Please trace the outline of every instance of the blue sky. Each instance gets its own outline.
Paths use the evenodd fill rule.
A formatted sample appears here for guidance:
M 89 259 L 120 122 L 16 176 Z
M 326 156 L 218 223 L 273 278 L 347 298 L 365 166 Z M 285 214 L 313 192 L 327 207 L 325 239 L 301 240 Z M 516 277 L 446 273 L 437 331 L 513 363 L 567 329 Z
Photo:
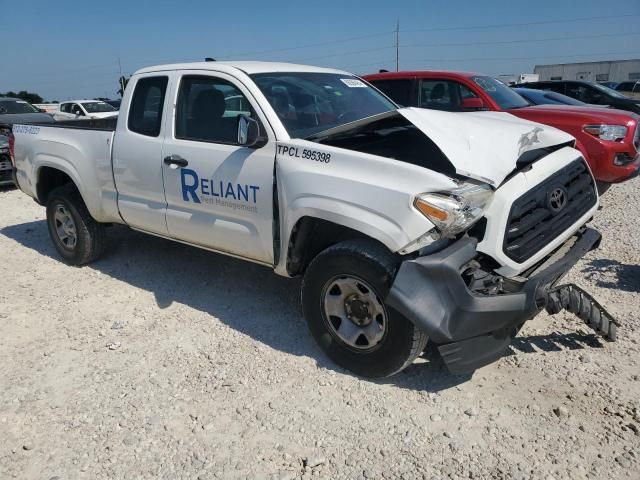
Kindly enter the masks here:
M 360 74 L 395 68 L 394 30 L 397 18 L 400 22 L 400 69 L 447 69 L 470 70 L 491 74 L 531 72 L 536 64 L 634 58 L 640 58 L 640 0 L 619 0 L 609 5 L 601 0 L 520 2 L 516 1 L 461 1 L 369 0 L 365 2 L 325 1 L 164 1 L 38 1 L 20 2 L 0 0 L 3 21 L 0 30 L 0 91 L 28 89 L 50 100 L 102 96 L 116 97 L 119 60 L 124 74 L 130 74 L 140 67 L 161 63 L 200 60 L 207 56 L 219 59 L 247 59 L 289 61 L 341 68 Z

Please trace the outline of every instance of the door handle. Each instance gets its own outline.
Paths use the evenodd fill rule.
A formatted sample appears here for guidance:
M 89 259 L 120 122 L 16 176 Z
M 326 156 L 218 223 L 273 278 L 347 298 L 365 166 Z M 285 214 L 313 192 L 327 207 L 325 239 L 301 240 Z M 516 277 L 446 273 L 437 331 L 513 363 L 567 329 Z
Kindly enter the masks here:
M 164 163 L 170 167 L 170 168 L 175 169 L 185 167 L 188 165 L 188 161 L 180 156 L 181 155 L 177 155 L 173 154 L 175 155 L 166 156 L 164 159 Z

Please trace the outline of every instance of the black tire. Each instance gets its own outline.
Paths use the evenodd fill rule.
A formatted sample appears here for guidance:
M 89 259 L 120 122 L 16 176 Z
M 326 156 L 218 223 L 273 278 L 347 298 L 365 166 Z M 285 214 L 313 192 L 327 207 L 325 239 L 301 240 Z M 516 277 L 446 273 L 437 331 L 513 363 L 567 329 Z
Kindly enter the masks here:
M 49 195 L 46 203 L 47 223 L 50 236 L 56 249 L 65 262 L 70 265 L 80 266 L 91 262 L 99 258 L 104 249 L 105 239 L 104 225 L 95 221 L 88 211 L 84 202 L 74 184 L 67 184 L 53 190 Z M 76 239 L 74 245 L 70 246 L 66 245 L 57 233 L 56 212 L 59 208 L 63 208 L 71 217 L 75 225 Z
M 393 255 L 382 245 L 374 241 L 360 240 L 340 242 L 328 248 L 315 257 L 306 270 L 302 285 L 302 302 L 303 312 L 312 335 L 324 351 L 335 363 L 363 377 L 374 378 L 390 376 L 402 370 L 412 363 L 424 349 L 428 340 L 428 336 L 402 315 L 384 306 L 387 315 L 385 320 L 386 330 L 381 340 L 370 350 L 358 350 L 342 341 L 330 325 L 324 307 L 324 295 L 334 279 L 346 276 L 364 280 L 373 290 L 381 305 L 388 292 L 397 269 L 397 262 Z

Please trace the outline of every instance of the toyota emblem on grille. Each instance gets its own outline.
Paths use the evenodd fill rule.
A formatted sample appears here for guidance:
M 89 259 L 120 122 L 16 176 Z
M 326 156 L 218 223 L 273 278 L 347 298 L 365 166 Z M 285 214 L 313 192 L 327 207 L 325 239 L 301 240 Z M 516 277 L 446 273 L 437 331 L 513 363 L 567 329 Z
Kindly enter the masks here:
M 548 199 L 548 206 L 553 213 L 556 214 L 560 212 L 566 205 L 568 200 L 567 196 L 567 192 L 561 187 L 557 187 L 550 192 Z

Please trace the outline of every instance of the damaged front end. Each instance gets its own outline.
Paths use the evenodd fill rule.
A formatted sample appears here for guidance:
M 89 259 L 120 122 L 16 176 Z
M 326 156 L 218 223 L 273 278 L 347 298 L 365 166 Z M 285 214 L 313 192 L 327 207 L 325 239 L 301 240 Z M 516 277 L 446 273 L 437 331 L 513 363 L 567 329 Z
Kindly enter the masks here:
M 424 330 L 438 347 L 446 365 L 452 373 L 459 374 L 471 372 L 500 358 L 524 323 L 534 317 L 545 307 L 552 315 L 564 308 L 578 315 L 593 329 L 611 340 L 615 340 L 617 324 L 603 308 L 588 295 L 574 286 L 558 286 L 559 282 L 572 266 L 589 251 L 598 247 L 601 237 L 598 231 L 584 227 L 539 264 L 515 278 L 501 277 L 483 265 L 483 256 L 476 251 L 477 240 L 471 237 L 464 237 L 438 252 L 408 260 L 402 263 L 386 300 L 387 305 L 402 314 Z
M 502 277 L 485 269 L 477 259 L 482 257 L 476 250 L 477 240 L 466 236 L 438 252 L 403 262 L 385 302 L 424 330 L 438 347 L 446 365 L 452 373 L 458 374 L 471 372 L 500 358 L 524 323 L 534 317 L 546 307 L 550 314 L 557 313 L 563 308 L 577 314 L 586 321 L 587 325 L 611 340 L 615 340 L 617 324 L 603 308 L 575 286 L 557 286 L 560 280 L 580 258 L 600 244 L 600 233 L 590 228 L 583 228 L 535 268 L 515 278 Z

